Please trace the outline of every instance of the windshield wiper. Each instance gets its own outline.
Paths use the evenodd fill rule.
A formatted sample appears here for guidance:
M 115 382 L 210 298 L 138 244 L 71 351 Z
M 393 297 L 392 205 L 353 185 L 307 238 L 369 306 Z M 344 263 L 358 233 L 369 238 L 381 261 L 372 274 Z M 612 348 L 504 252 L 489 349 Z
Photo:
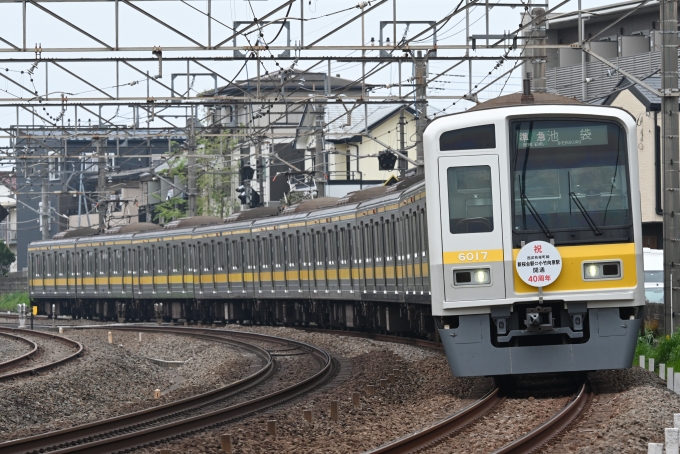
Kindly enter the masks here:
M 531 202 L 526 196 L 526 195 L 522 193 L 521 196 L 522 203 L 527 207 L 537 223 L 544 233 L 549 238 L 553 238 L 553 235 L 544 222 L 540 217 L 538 213 Z
M 578 198 L 574 192 L 569 192 L 569 197 L 573 200 L 577 207 L 583 215 L 590 227 L 596 235 L 602 235 L 602 232 L 598 229 L 593 220 L 589 214 L 583 206 Z

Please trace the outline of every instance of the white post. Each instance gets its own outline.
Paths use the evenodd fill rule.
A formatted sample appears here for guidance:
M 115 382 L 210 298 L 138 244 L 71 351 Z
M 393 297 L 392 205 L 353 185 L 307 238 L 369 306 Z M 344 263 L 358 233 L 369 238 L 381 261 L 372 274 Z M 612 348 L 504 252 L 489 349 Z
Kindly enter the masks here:
M 660 363 L 659 366 L 659 377 L 661 380 L 665 380 L 665 365 L 664 363 Z
M 661 443 L 648 443 L 648 454 L 664 454 L 663 451 L 664 445 Z
M 640 355 L 639 360 L 639 367 L 644 368 L 645 366 L 645 357 L 644 355 Z
M 679 446 L 679 435 L 680 429 L 674 428 L 665 428 L 665 454 L 678 454 Z
M 674 376 L 674 372 L 672 367 L 668 367 L 667 370 L 667 385 L 668 389 L 673 390 L 674 390 L 674 385 L 673 380 Z
M 649 358 L 649 369 L 647 369 L 651 372 L 654 372 L 655 370 L 655 362 L 654 358 Z
M 673 427 L 677 429 L 680 429 L 680 413 L 676 413 L 675 415 L 674 413 L 674 425 Z
M 139 334 L 139 341 L 141 344 L 142 340 L 142 334 L 141 332 L 137 333 Z
M 673 389 L 676 393 L 680 394 L 680 373 L 676 372 L 674 374 L 674 378 Z
M 110 345 L 113 341 L 112 333 L 110 330 L 108 333 L 108 343 L 110 343 Z

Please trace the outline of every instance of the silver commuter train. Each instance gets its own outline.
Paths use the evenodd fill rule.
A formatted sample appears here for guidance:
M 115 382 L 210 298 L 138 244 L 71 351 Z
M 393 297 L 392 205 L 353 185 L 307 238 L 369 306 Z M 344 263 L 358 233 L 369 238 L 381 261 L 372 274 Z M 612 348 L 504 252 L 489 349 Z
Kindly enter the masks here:
M 512 95 L 486 102 L 466 112 L 443 117 L 432 122 L 425 131 L 424 143 L 433 315 L 440 325 L 440 334 L 452 372 L 457 376 L 491 375 L 626 368 L 630 366 L 642 320 L 644 301 L 640 205 L 635 121 L 629 113 L 616 108 L 586 105 L 557 95 L 536 93 L 532 96 Z M 544 243 L 555 246 L 557 258 L 544 267 L 545 256 L 521 253 L 534 244 L 539 251 Z M 555 280 L 540 282 L 540 289 L 531 279 L 550 277 L 544 269 L 556 266 L 562 267 Z M 521 273 L 529 272 L 529 280 L 522 279 Z
M 518 94 L 490 101 L 466 112 L 437 119 L 425 130 L 426 183 L 420 178 L 407 179 L 394 186 L 362 190 L 340 199 L 318 199 L 287 208 L 283 213 L 264 208 L 238 213 L 226 221 L 195 218 L 172 223 L 163 230 L 57 239 L 32 243 L 29 249 L 30 297 L 41 313 L 124 320 L 153 318 L 266 323 L 309 324 L 341 328 L 385 331 L 441 339 L 455 376 L 496 375 L 630 367 L 644 302 L 642 280 L 640 214 L 635 150 L 635 125 L 631 117 L 619 109 L 581 105 L 572 100 L 548 94 L 535 94 L 527 106 Z M 556 245 L 563 261 L 560 277 L 539 292 L 520 279 L 514 263 L 523 246 L 544 240 Z M 582 130 L 596 139 L 588 145 L 570 137 Z

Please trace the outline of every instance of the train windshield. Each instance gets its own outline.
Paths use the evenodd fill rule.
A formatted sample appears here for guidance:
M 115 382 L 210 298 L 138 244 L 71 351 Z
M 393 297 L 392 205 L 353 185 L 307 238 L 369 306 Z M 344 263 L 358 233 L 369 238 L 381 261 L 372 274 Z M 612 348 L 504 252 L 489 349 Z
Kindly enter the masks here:
M 615 123 L 589 120 L 519 120 L 511 123 L 511 161 L 513 169 L 513 215 L 515 232 L 539 232 L 552 238 L 556 232 L 564 232 L 560 236 L 565 240 L 578 233 L 579 238 L 596 236 L 606 238 L 607 230 L 631 225 L 631 219 L 625 134 L 622 128 Z

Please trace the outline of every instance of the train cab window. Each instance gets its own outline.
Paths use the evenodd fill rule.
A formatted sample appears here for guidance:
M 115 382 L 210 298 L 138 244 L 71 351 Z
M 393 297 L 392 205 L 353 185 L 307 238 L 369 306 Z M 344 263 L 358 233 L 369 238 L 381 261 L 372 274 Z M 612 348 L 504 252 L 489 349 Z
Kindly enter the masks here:
M 495 133 L 495 126 L 491 124 L 465 128 L 444 132 L 440 137 L 440 151 L 447 151 L 472 150 L 481 149 L 492 149 L 496 148 Z
M 452 167 L 447 170 L 448 197 L 449 207 L 450 233 L 455 234 L 480 233 L 494 231 L 493 220 L 491 174 L 491 168 L 487 166 L 468 166 L 466 167 Z M 415 225 L 416 229 L 420 229 L 420 225 Z
M 511 175 L 513 179 L 513 234 L 537 234 L 543 237 L 559 232 L 556 240 L 564 243 L 576 240 L 582 243 L 587 237 L 620 238 L 623 232 L 609 227 L 628 228 L 632 222 L 630 207 L 630 189 L 628 179 L 627 138 L 622 127 L 615 123 L 595 120 L 555 119 L 547 120 L 526 120 L 511 122 L 510 155 L 513 168 Z M 601 231 L 597 227 L 608 227 Z

